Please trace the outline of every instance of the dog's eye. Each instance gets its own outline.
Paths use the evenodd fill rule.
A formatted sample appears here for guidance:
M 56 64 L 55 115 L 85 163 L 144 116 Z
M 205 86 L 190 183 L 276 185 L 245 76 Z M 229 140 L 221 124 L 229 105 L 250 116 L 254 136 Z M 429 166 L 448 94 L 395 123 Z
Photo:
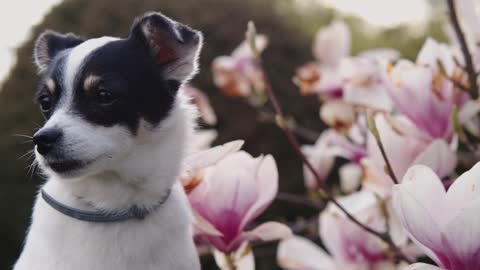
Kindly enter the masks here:
M 40 105 L 40 107 L 43 112 L 47 112 L 51 109 L 52 103 L 51 99 L 49 95 L 41 95 L 38 100 Z
M 96 98 L 98 103 L 102 105 L 109 105 L 113 104 L 116 100 L 115 96 L 114 96 L 111 92 L 104 88 L 100 88 L 97 93 Z

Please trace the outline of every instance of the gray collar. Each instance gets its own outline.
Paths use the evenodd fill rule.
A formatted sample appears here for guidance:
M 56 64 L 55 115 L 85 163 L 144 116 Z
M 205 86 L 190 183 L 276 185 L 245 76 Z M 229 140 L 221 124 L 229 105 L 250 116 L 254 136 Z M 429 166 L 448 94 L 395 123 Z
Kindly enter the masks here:
M 169 197 L 172 189 L 168 189 L 164 196 L 153 206 L 149 208 L 139 207 L 134 205 L 127 210 L 123 211 L 108 212 L 104 211 L 92 212 L 94 211 L 86 211 L 73 208 L 66 205 L 56 200 L 47 193 L 42 188 L 41 195 L 44 201 L 57 211 L 67 216 L 74 218 L 78 220 L 90 222 L 98 222 L 103 223 L 124 221 L 132 219 L 142 220 L 149 214 L 165 203 Z

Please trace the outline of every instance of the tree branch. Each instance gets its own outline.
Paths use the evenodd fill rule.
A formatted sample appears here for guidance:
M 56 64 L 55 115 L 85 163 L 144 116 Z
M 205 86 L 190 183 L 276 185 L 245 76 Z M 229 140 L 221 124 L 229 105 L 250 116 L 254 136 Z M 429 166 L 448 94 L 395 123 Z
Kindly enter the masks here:
M 455 32 L 461 48 L 465 61 L 465 69 L 467 73 L 469 82 L 469 92 L 472 99 L 477 99 L 479 95 L 478 90 L 477 76 L 475 68 L 473 63 L 472 56 L 467 44 L 466 40 L 465 35 L 460 25 L 458 18 L 455 4 L 454 0 L 447 0 L 448 9 L 449 17 Z

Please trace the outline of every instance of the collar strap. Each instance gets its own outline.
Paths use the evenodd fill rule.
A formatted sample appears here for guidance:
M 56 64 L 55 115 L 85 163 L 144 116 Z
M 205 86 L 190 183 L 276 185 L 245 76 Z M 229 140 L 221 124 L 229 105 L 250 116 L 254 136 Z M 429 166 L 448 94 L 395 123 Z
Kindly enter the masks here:
M 41 195 L 44 201 L 57 211 L 67 216 L 74 218 L 78 220 L 89 222 L 96 222 L 103 223 L 124 221 L 132 219 L 142 220 L 149 214 L 165 203 L 169 197 L 171 193 L 171 189 L 168 189 L 162 199 L 156 204 L 150 208 L 139 207 L 134 205 L 125 211 L 117 211 L 113 212 L 99 211 L 98 212 L 88 211 L 81 210 L 70 207 L 56 200 L 47 193 L 42 188 Z

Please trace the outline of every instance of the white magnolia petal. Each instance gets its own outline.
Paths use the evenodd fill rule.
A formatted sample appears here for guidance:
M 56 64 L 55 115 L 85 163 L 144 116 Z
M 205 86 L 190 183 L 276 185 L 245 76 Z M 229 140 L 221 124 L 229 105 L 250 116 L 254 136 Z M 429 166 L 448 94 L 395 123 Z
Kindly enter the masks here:
M 360 181 L 362 174 L 362 170 L 360 166 L 358 164 L 354 163 L 348 163 L 339 168 L 339 170 L 340 186 L 343 192 L 347 193 L 351 193 L 358 189 L 360 185 Z
M 236 270 L 255 270 L 255 264 L 253 252 L 248 248 L 248 244 L 246 242 L 244 245 L 240 246 L 240 248 L 233 254 L 232 258 L 234 266 Z M 231 266 L 227 260 L 227 255 L 215 249 L 214 249 L 213 253 L 215 261 L 218 267 L 222 270 L 233 270 Z
M 442 268 L 435 266 L 423 263 L 417 263 L 413 264 L 404 269 L 405 270 L 443 270 Z
M 246 239 L 250 241 L 257 240 L 266 241 L 270 241 L 289 238 L 293 235 L 291 229 L 287 226 L 281 223 L 275 222 L 267 222 L 257 226 L 254 230 L 250 231 L 244 233 Z
M 244 143 L 244 140 L 235 140 L 222 145 L 216 146 L 207 150 L 203 151 L 190 155 L 186 157 L 184 162 L 186 163 L 189 169 L 199 169 L 214 165 L 216 163 L 223 158 L 229 154 L 240 150 Z
M 411 197 L 429 212 L 430 215 L 434 217 L 438 224 L 442 224 L 445 219 L 445 197 L 446 191 L 441 181 L 432 169 L 423 165 L 414 165 L 408 169 L 403 178 L 401 184 L 397 186 L 399 190 L 403 190 L 408 192 L 409 197 Z M 405 192 L 401 193 L 405 195 Z
M 455 169 L 457 162 L 456 153 L 453 151 L 451 149 L 447 142 L 441 139 L 436 139 L 421 153 L 417 157 L 413 163 L 414 164 L 419 164 L 427 166 L 437 173 L 441 179 L 442 178 L 447 176 Z
M 463 266 L 463 269 L 479 269 L 480 265 L 480 216 L 480 196 L 475 201 L 465 208 L 460 210 L 457 215 L 453 217 L 451 221 L 443 229 L 444 235 L 449 245 L 443 246 L 444 252 L 449 257 L 451 262 L 455 261 L 455 265 L 459 264 Z
M 441 230 L 436 220 L 432 216 L 425 206 L 424 206 L 402 185 L 396 185 L 393 189 L 393 203 L 396 214 L 400 221 L 408 232 L 413 241 L 419 242 L 421 248 L 428 254 L 432 254 L 432 250 L 441 246 Z
M 281 241 L 277 250 L 277 262 L 282 268 L 290 270 L 333 270 L 338 269 L 329 255 L 319 247 L 309 240 L 303 237 L 295 236 L 296 237 Z
M 477 164 L 457 178 L 449 188 L 446 197 L 447 204 L 450 210 L 452 217 L 456 212 L 465 207 L 473 200 L 480 198 L 480 163 Z

